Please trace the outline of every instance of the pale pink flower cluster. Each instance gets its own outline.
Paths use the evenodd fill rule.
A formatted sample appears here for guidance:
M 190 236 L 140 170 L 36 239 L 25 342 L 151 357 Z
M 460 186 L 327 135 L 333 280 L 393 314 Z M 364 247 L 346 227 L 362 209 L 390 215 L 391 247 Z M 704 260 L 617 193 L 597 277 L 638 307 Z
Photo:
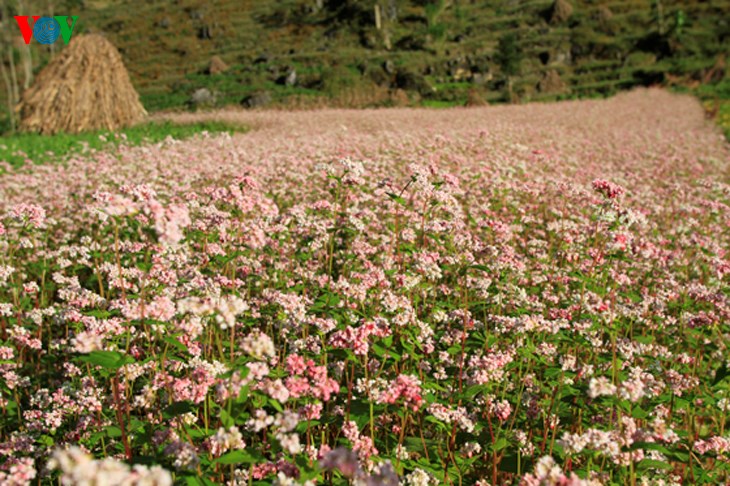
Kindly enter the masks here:
M 182 299 L 177 302 L 177 312 L 181 314 L 188 313 L 197 316 L 215 316 L 215 320 L 222 329 L 225 330 L 236 326 L 237 321 L 237 317 L 249 310 L 249 305 L 245 300 L 235 295 L 227 294 L 222 295 L 216 295 L 204 298 L 192 297 Z
M 618 457 L 621 451 L 621 445 L 616 432 L 612 431 L 605 431 L 592 428 L 580 433 L 573 434 L 566 432 L 558 442 L 564 447 L 566 454 L 577 454 L 581 452 L 585 449 L 600 451 L 601 453 L 613 458 Z
M 154 200 L 148 202 L 146 209 L 153 217 L 156 230 L 162 243 L 166 245 L 177 245 L 184 237 L 183 230 L 192 224 L 187 206 L 180 204 L 169 205 L 166 209 L 158 202 Z
M 46 211 L 40 206 L 36 204 L 21 203 L 16 205 L 11 208 L 8 214 L 12 219 L 24 224 L 28 224 L 35 228 L 41 228 L 46 219 Z
M 359 458 L 361 462 L 366 463 L 369 461 L 370 457 L 378 454 L 378 450 L 375 447 L 371 438 L 367 436 L 361 435 L 356 422 L 352 421 L 346 421 L 342 429 L 343 434 L 352 444 L 353 451 L 357 452 Z
M 491 382 L 500 382 L 504 377 L 504 368 L 515 359 L 512 351 L 505 352 L 495 351 L 483 356 L 472 355 L 469 359 L 470 379 L 473 383 L 480 384 L 485 384 Z
M 36 478 L 37 473 L 33 458 L 22 457 L 20 458 L 11 458 L 7 463 L 3 465 L 3 470 L 0 470 L 0 484 L 7 486 L 25 486 L 31 484 L 32 480 Z
M 267 360 L 273 358 L 276 354 L 275 346 L 272 339 L 268 335 L 258 331 L 254 331 L 242 339 L 240 346 L 240 350 L 256 359 L 263 360 Z
M 522 486 L 601 486 L 601 482 L 597 480 L 585 480 L 581 479 L 572 472 L 568 477 L 551 456 L 543 456 L 537 461 L 533 472 L 522 477 L 520 484 Z
M 713 452 L 717 454 L 725 454 L 730 452 L 730 440 L 726 437 L 714 436 L 707 439 L 701 440 L 694 442 L 694 449 L 700 454 L 705 454 L 708 452 Z
M 596 398 L 602 396 L 610 396 L 615 394 L 617 390 L 617 387 L 611 383 L 609 379 L 605 376 L 591 378 L 589 383 L 589 387 L 588 396 L 591 398 Z
M 172 458 L 172 463 L 175 468 L 179 470 L 194 470 L 200 462 L 197 449 L 192 444 L 183 441 L 179 439 L 175 439 L 164 448 L 164 453 Z
M 227 451 L 245 448 L 245 443 L 243 440 L 242 434 L 236 426 L 231 426 L 227 429 L 220 427 L 215 434 L 207 441 L 209 450 L 214 457 L 218 457 Z
M 369 340 L 369 336 L 384 337 L 390 334 L 390 330 L 381 322 L 368 321 L 357 327 L 348 326 L 343 330 L 337 331 L 331 334 L 330 339 L 330 344 L 336 348 L 343 348 L 352 349 L 354 354 L 362 356 L 367 355 L 370 347 Z
M 465 407 L 458 407 L 452 409 L 438 402 L 434 402 L 427 407 L 427 411 L 439 420 L 449 424 L 456 422 L 461 430 L 471 434 L 475 427 L 475 422 L 469 415 Z

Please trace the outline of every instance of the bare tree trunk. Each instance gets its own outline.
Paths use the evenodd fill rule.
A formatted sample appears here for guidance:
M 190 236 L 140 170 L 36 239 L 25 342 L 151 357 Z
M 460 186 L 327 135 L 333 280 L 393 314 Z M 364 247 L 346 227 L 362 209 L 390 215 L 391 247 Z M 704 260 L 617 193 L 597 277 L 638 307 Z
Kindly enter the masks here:
M 658 25 L 658 30 L 660 35 L 664 35 L 665 31 L 664 15 L 664 11 L 663 7 L 662 0 L 656 0 L 657 19 Z
M 28 89 L 31 85 L 33 81 L 33 60 L 31 51 L 28 44 L 27 46 L 25 43 L 21 49 L 21 56 L 23 67 L 24 74 L 23 83 L 23 90 Z
M 24 44 L 20 47 L 21 59 L 24 73 L 23 84 L 23 88 L 24 90 L 29 88 L 33 81 L 33 63 L 32 52 L 29 44 Z M 18 0 L 18 4 L 19 12 L 26 13 L 26 2 L 22 0 Z
M 17 96 L 17 82 L 14 86 L 12 78 L 6 66 L 3 52 L 7 49 L 12 59 L 12 38 L 10 20 L 10 13 L 7 2 L 0 0 L 0 13 L 1 17 L 0 24 L 0 70 L 6 89 L 6 101 L 8 109 L 8 116 L 10 123 L 11 129 L 14 133 L 16 129 L 15 108 Z
M 8 56 L 10 68 L 10 73 L 12 84 L 13 96 L 13 100 L 16 104 L 19 99 L 19 91 L 17 73 L 14 57 L 14 50 L 11 43 L 11 45 L 8 45 Z
M 397 22 L 398 18 L 398 8 L 396 0 L 388 0 L 386 10 L 387 8 L 387 17 L 390 22 Z
M 54 15 L 54 4 L 53 0 L 49 0 L 48 5 L 48 10 L 51 17 L 55 16 Z M 55 54 L 55 43 L 54 41 L 51 45 L 50 43 L 51 54 L 52 58 Z
M 6 87 L 7 95 L 8 114 L 10 122 L 11 127 L 11 131 L 15 132 L 16 128 L 15 119 L 15 114 L 14 112 L 15 106 L 13 102 L 13 97 L 11 81 L 10 81 L 5 64 L 0 57 L 0 70 Z

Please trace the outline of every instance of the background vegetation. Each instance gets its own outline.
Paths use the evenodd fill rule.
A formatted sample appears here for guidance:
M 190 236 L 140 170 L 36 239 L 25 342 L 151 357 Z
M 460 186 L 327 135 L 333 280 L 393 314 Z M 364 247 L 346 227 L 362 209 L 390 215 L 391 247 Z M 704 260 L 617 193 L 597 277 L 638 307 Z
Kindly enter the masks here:
M 0 99 L 14 101 L 56 49 L 62 46 L 23 45 L 11 14 L 79 14 L 76 32 L 103 32 L 119 49 L 148 111 L 190 109 L 243 103 L 247 107 L 279 105 L 288 107 L 421 105 L 450 106 L 481 102 L 550 100 L 609 95 L 634 86 L 661 84 L 695 92 L 703 97 L 709 115 L 717 117 L 728 110 L 723 101 L 729 97 L 726 60 L 730 47 L 729 1 L 627 0 L 177 0 L 105 0 L 3 1 L 2 11 L 3 63 L 6 89 L 0 95 Z M 225 64 L 210 71 L 212 56 L 218 56 Z

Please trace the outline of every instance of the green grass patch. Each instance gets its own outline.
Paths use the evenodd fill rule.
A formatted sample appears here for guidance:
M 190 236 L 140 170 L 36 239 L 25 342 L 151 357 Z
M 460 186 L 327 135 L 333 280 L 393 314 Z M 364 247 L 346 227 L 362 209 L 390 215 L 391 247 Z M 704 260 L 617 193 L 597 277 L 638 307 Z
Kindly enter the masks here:
M 456 107 L 464 105 L 464 102 L 437 100 L 439 99 L 424 99 L 421 103 L 422 107 L 433 108 L 438 108 L 443 109 Z
M 166 110 L 179 110 L 184 109 L 186 104 L 190 97 L 188 94 L 175 92 L 174 93 L 168 92 L 149 92 L 151 93 L 140 92 L 140 100 L 145 108 L 149 112 L 154 112 Z
M 138 125 L 115 132 L 102 131 L 73 134 L 42 135 L 27 133 L 0 136 L 0 159 L 14 167 L 20 167 L 28 161 L 38 164 L 56 161 L 70 155 L 87 151 L 113 148 L 121 144 L 135 145 L 160 142 L 169 136 L 175 139 L 186 139 L 205 131 L 212 133 L 229 133 L 246 132 L 246 127 L 218 121 L 205 121 L 187 124 L 176 124 L 167 122 L 152 122 Z
M 728 142 L 730 142 L 730 100 L 723 100 L 720 105 L 719 111 L 717 115 L 716 121 L 723 131 Z

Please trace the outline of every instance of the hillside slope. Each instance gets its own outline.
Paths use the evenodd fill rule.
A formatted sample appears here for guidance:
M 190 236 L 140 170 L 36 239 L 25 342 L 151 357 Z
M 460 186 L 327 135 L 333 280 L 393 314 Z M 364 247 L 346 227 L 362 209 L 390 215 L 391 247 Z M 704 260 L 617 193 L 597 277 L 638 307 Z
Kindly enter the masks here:
M 220 105 L 243 102 L 250 106 L 283 103 L 293 106 L 311 105 L 370 106 L 413 103 L 435 105 L 487 101 L 556 99 L 605 95 L 637 85 L 718 83 L 727 91 L 725 58 L 730 52 L 730 0 L 687 1 L 667 0 L 372 0 L 209 0 L 125 1 L 86 1 L 80 11 L 79 32 L 103 32 L 118 46 L 148 110 L 188 107 L 194 91 L 206 87 L 213 96 L 199 92 L 199 105 Z M 219 56 L 229 68 L 220 74 L 205 74 L 213 55 Z

